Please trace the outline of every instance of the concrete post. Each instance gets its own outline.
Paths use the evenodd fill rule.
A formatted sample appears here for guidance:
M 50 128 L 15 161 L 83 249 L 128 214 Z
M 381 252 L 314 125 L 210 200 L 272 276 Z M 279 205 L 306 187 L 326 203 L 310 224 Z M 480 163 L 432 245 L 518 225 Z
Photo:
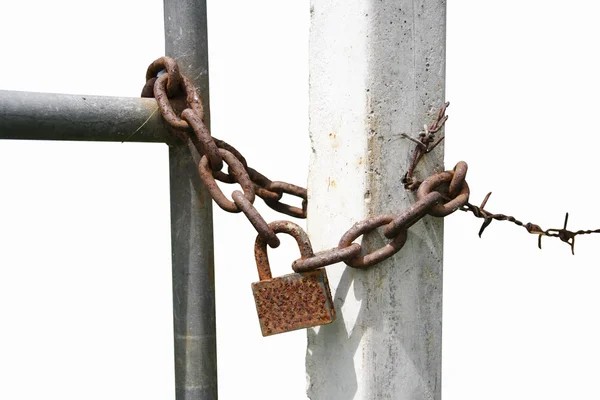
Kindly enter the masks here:
M 414 196 L 403 189 L 401 178 L 407 169 L 414 144 L 400 137 L 403 132 L 416 135 L 424 124 L 432 122 L 438 109 L 444 102 L 446 0 L 311 0 L 310 63 L 310 132 L 312 148 L 308 187 L 309 194 L 308 231 L 316 251 L 336 246 L 341 235 L 356 222 L 366 217 L 391 212 L 398 213 L 414 201 Z M 339 319 L 334 324 L 309 330 L 307 358 L 308 396 L 313 400 L 360 399 L 441 399 L 442 258 L 443 220 L 428 217 L 411 228 L 406 246 L 396 256 L 367 271 L 352 269 L 341 264 L 327 268 Z M 424 158 L 415 175 L 422 178 L 442 168 L 443 155 L 441 146 Z M 379 229 L 361 242 L 367 250 L 379 247 L 387 241 Z

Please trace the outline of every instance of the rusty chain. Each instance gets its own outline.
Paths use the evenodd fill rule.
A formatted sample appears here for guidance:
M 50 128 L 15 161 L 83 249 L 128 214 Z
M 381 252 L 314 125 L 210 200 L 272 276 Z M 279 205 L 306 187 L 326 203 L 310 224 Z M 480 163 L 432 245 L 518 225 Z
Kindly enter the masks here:
M 240 152 L 225 141 L 212 137 L 204 121 L 204 107 L 201 99 L 191 81 L 179 72 L 179 66 L 173 58 L 161 57 L 153 62 L 147 69 L 146 82 L 142 90 L 141 97 L 155 97 L 163 117 L 176 137 L 186 142 L 191 149 L 196 149 L 201 157 L 198 167 L 199 175 L 211 197 L 223 210 L 233 213 L 243 212 L 261 237 L 273 248 L 278 247 L 280 243 L 273 229 L 264 219 L 253 205 L 256 196 L 261 197 L 268 206 L 279 212 L 298 218 L 306 218 L 307 198 L 307 189 L 285 182 L 272 181 L 259 172 L 249 167 L 246 160 Z M 242 191 L 234 191 L 230 201 L 217 184 L 217 180 L 227 184 L 240 184 Z M 282 203 L 281 199 L 284 193 L 301 198 L 302 202 L 301 208 Z M 179 114 L 173 106 L 185 99 L 184 108 Z M 222 171 L 224 164 L 227 164 L 227 172 Z
M 419 185 L 416 194 L 417 201 L 401 213 L 397 214 L 385 214 L 359 221 L 343 235 L 337 247 L 316 254 L 313 258 L 295 260 L 292 266 L 296 272 L 302 272 L 325 266 L 336 262 L 343 261 L 348 265 L 355 268 L 365 269 L 390 257 L 400 250 L 406 242 L 409 228 L 425 216 L 444 217 L 460 209 L 468 203 L 469 189 L 465 181 L 467 164 L 461 161 L 452 171 L 447 171 L 430 176 Z M 375 231 L 378 227 L 383 227 L 383 233 L 386 238 L 390 239 L 389 243 L 363 256 L 360 244 L 353 243 L 359 236 Z M 444 182 L 449 183 L 448 189 L 438 188 Z M 455 196 L 450 196 L 449 188 L 456 188 Z M 436 187 L 440 191 L 433 191 Z
M 198 168 L 200 177 L 212 198 L 223 210 L 233 213 L 243 212 L 258 233 L 257 240 L 275 249 L 281 244 L 276 235 L 286 221 L 266 222 L 253 205 L 256 196 L 261 197 L 268 206 L 279 212 L 298 218 L 306 218 L 307 202 L 307 189 L 289 183 L 271 180 L 249 166 L 241 153 L 225 141 L 212 137 L 204 121 L 204 108 L 201 100 L 191 81 L 181 74 L 175 59 L 162 57 L 152 63 L 147 70 L 146 83 L 142 91 L 142 97 L 154 97 L 164 119 L 177 137 L 187 142 L 190 149 L 196 149 L 201 156 Z M 291 267 L 297 272 L 306 272 L 344 261 L 349 266 L 361 269 L 368 268 L 392 256 L 403 247 L 407 239 L 409 228 L 427 215 L 443 218 L 459 210 L 472 213 L 476 217 L 484 220 L 479 233 L 480 237 L 493 220 L 508 221 L 525 228 L 529 233 L 539 235 L 538 245 L 541 250 L 541 236 L 556 237 L 570 245 L 573 255 L 575 236 L 585 234 L 600 233 L 600 229 L 572 231 L 567 230 L 568 212 L 562 229 L 542 229 L 539 225 L 522 222 L 511 216 L 493 213 L 484 209 L 491 193 L 486 196 L 479 207 L 469 203 L 469 187 L 465 179 L 468 167 L 464 161 L 459 161 L 452 170 L 435 173 L 422 181 L 414 177 L 415 168 L 421 159 L 435 148 L 444 138 L 436 138 L 436 134 L 442 129 L 448 118 L 446 110 L 450 103 L 445 103 L 432 124 L 428 125 L 415 137 L 402 133 L 402 137 L 416 144 L 408 170 L 402 179 L 405 189 L 415 192 L 417 201 L 400 214 L 386 214 L 368 218 L 355 223 L 341 238 L 337 247 L 316 253 L 304 252 L 301 258 L 294 261 Z M 383 235 L 390 241 L 380 248 L 365 254 L 361 245 L 354 242 L 362 235 L 368 234 L 382 227 Z M 233 192 L 229 201 L 218 185 L 216 180 L 228 184 L 238 183 L 242 189 Z M 302 207 L 295 207 L 281 202 L 283 193 L 302 198 Z M 185 98 L 185 108 L 178 114 L 173 106 L 181 98 Z M 228 165 L 227 172 L 222 171 L 224 164 Z

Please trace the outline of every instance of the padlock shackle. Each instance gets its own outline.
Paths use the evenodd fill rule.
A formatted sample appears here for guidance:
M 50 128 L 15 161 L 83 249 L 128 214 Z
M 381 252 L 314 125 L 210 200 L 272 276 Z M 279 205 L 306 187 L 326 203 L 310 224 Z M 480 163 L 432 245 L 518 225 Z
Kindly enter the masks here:
M 269 223 L 269 227 L 276 233 L 285 233 L 291 235 L 296 241 L 300 250 L 301 258 L 299 259 L 306 259 L 314 256 L 311 243 L 307 234 L 300 226 L 292 222 L 280 220 Z M 265 239 L 259 235 L 258 235 L 255 242 L 254 252 L 260 281 L 268 280 L 272 278 L 267 252 L 267 243 Z

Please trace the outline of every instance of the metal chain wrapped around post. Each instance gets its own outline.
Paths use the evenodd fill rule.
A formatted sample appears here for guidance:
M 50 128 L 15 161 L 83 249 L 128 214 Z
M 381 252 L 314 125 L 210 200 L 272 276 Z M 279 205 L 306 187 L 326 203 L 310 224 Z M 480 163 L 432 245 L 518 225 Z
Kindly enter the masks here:
M 452 171 L 447 171 L 433 175 L 420 184 L 423 189 L 417 193 L 417 202 L 400 214 L 390 214 L 373 217 L 358 222 L 341 237 L 338 247 L 318 253 L 313 258 L 295 260 L 293 267 L 296 272 L 306 271 L 343 261 L 350 267 L 362 269 L 368 268 L 390 257 L 399 251 L 406 242 L 409 228 L 428 214 L 437 217 L 444 217 L 464 206 L 468 200 L 469 188 L 464 179 L 466 175 L 466 163 L 462 162 Z M 388 244 L 365 255 L 361 255 L 362 251 L 361 245 L 353 242 L 361 235 L 372 232 L 382 226 L 385 237 L 391 240 Z M 433 190 L 443 181 L 454 182 L 454 191 L 458 193 L 454 198 Z M 444 199 L 448 199 L 446 203 L 440 204 Z
M 188 142 L 191 149 L 195 148 L 201 156 L 198 168 L 200 177 L 212 198 L 223 210 L 233 213 L 243 212 L 264 241 L 272 248 L 278 247 L 280 242 L 271 226 L 263 218 L 253 205 L 256 196 L 260 196 L 271 209 L 298 218 L 306 218 L 307 202 L 307 189 L 286 182 L 272 181 L 259 172 L 248 166 L 247 161 L 239 151 L 225 141 L 212 137 L 204 121 L 204 108 L 198 93 L 189 79 L 181 75 L 176 61 L 168 57 L 162 57 L 154 61 L 148 68 L 142 97 L 154 97 L 164 119 L 177 137 Z M 539 235 L 538 245 L 541 249 L 541 236 L 556 237 L 570 245 L 573 253 L 575 237 L 581 234 L 600 233 L 600 230 L 582 230 L 574 232 L 566 229 L 568 213 L 563 228 L 543 230 L 539 225 L 529 223 L 525 224 L 511 216 L 490 213 L 484 209 L 491 193 L 486 196 L 480 207 L 469 204 L 469 187 L 465 179 L 468 167 L 464 161 L 458 162 L 453 170 L 436 173 L 421 182 L 413 176 L 416 166 L 420 160 L 444 139 L 434 137 L 443 127 L 448 117 L 445 113 L 449 103 L 444 103 L 432 125 L 426 126 L 416 139 L 402 132 L 402 137 L 416 143 L 411 163 L 402 181 L 407 190 L 416 191 L 417 202 L 400 214 L 381 215 L 359 221 L 342 236 L 337 247 L 295 260 L 292 266 L 295 272 L 307 272 L 343 261 L 351 267 L 363 269 L 368 268 L 392 256 L 402 248 L 407 239 L 408 229 L 425 216 L 445 217 L 458 210 L 472 212 L 476 217 L 484 219 L 479 235 L 495 220 L 505 220 L 524 227 L 530 233 Z M 364 255 L 361 245 L 353 242 L 360 236 L 374 231 L 383 226 L 383 235 L 391 241 L 384 246 Z M 217 184 L 216 180 L 228 184 L 238 183 L 243 190 L 232 192 L 232 200 L 228 200 Z M 284 193 L 302 199 L 301 208 L 281 202 Z M 185 99 L 185 108 L 178 114 L 171 103 L 181 97 Z M 222 171 L 225 162 L 228 166 L 227 172 Z
M 249 167 L 245 159 L 239 151 L 224 141 L 212 137 L 204 121 L 204 108 L 201 100 L 191 81 L 181 74 L 176 61 L 168 57 L 163 57 L 154 61 L 148 68 L 146 75 L 146 83 L 142 91 L 142 97 L 154 97 L 164 119 L 175 134 L 196 149 L 201 156 L 199 167 L 199 175 L 212 198 L 223 210 L 234 213 L 243 212 L 261 237 L 272 247 L 278 247 L 280 242 L 273 231 L 253 205 L 256 195 L 262 198 L 268 206 L 280 212 L 299 218 L 306 218 L 306 189 L 284 182 L 273 182 L 257 171 Z M 233 201 L 227 199 L 217 184 L 216 180 L 229 184 L 238 183 L 244 192 L 234 191 L 232 195 Z M 302 208 L 294 207 L 280 202 L 284 192 L 302 198 Z M 185 109 L 178 115 L 170 101 L 185 96 Z M 227 174 L 222 171 L 225 162 L 228 166 Z

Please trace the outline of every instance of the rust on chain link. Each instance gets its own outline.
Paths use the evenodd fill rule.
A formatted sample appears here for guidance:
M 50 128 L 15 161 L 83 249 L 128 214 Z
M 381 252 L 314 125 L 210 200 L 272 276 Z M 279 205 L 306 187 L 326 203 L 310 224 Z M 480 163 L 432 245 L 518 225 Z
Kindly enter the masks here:
M 226 150 L 233 154 L 242 164 L 246 169 L 248 169 L 248 165 L 246 160 L 244 156 L 234 147 L 228 143 L 224 141 L 211 136 L 215 143 L 218 148 L 221 148 Z
M 394 218 L 384 229 L 384 236 L 389 239 L 394 238 L 401 230 L 405 230 L 411 227 L 411 226 L 422 218 L 430 211 L 431 207 L 438 203 L 442 200 L 442 195 L 438 192 L 431 192 L 416 202 L 403 212 Z
M 191 128 L 186 121 L 180 118 L 174 110 L 167 94 L 167 89 L 168 75 L 164 74 L 156 79 L 154 86 L 154 95 L 163 117 L 167 123 L 175 129 L 189 131 Z M 198 118 L 203 119 L 204 117 L 204 112 L 202 103 L 192 83 L 186 78 L 182 76 L 183 87 L 186 97 L 186 106 L 198 114 Z
M 246 159 L 236 148 L 224 141 L 212 136 L 210 136 L 216 145 L 217 148 L 226 150 L 233 154 L 242 164 L 249 173 Z M 213 171 L 214 178 L 222 182 L 231 184 L 236 182 L 228 166 L 228 172 L 226 173 L 220 170 Z M 202 147 L 197 137 L 195 135 L 190 137 L 199 153 L 202 154 Z
M 153 77 L 147 81 L 142 90 L 141 95 L 142 98 L 153 98 L 154 96 L 154 85 L 157 79 L 157 77 Z
M 454 212 L 459 209 L 467 203 L 470 194 L 469 187 L 466 181 L 463 180 L 461 187 L 460 193 L 445 204 L 436 205 L 431 208 L 428 213 L 433 216 L 440 217 L 444 217 Z M 454 175 L 453 171 L 445 171 L 431 176 L 421 183 L 417 191 L 417 198 L 420 200 L 430 193 L 443 183 L 451 183 L 453 179 Z
M 273 230 L 243 193 L 237 190 L 232 193 L 232 196 L 234 202 L 237 206 L 246 216 L 258 233 L 267 243 L 272 248 L 276 248 L 280 245 L 280 241 Z
M 162 112 L 168 114 L 167 122 L 175 122 L 176 128 L 181 129 L 187 129 L 184 124 L 176 115 L 173 111 L 171 106 L 166 99 L 175 97 L 183 91 L 186 98 L 187 107 L 195 111 L 198 115 L 200 119 L 204 119 L 204 110 L 202 102 L 192 82 L 185 76 L 180 74 L 178 64 L 174 59 L 167 57 L 161 57 L 153 62 L 148 68 L 146 74 L 146 84 L 142 91 L 142 97 L 153 97 L 147 95 L 151 93 L 156 97 Z M 166 70 L 165 74 L 159 75 L 162 70 Z M 149 87 L 152 83 L 152 89 Z
M 277 181 L 273 181 L 268 186 L 267 190 L 271 192 L 279 193 L 283 194 L 284 193 L 301 198 L 302 200 L 302 208 L 297 207 L 284 203 L 279 200 L 265 200 L 265 202 L 268 206 L 277 211 L 297 218 L 306 218 L 307 202 L 307 191 L 306 189 L 289 183 Z
M 223 210 L 234 213 L 242 211 L 235 203 L 227 199 L 219 187 L 214 178 L 213 173 L 209 166 L 208 158 L 203 156 L 199 164 L 199 174 L 207 190 L 213 199 Z M 240 161 L 231 153 L 223 149 L 219 149 L 219 153 L 223 160 L 231 167 L 234 178 L 241 186 L 245 196 L 251 204 L 255 199 L 255 195 L 253 190 L 252 183 L 246 171 Z
M 467 163 L 463 161 L 459 161 L 453 170 L 453 176 L 450 183 L 448 191 L 451 198 L 455 198 L 459 196 L 464 186 L 466 176 L 468 168 Z
M 365 255 L 360 255 L 348 260 L 344 260 L 346 264 L 352 267 L 362 269 L 367 268 L 392 256 L 402 248 L 407 239 L 407 231 L 402 229 L 388 244 Z M 388 224 L 393 221 L 395 216 L 390 214 L 373 217 L 356 223 L 342 236 L 338 245 L 339 248 L 349 247 L 355 239 L 361 235 L 369 233 L 382 226 Z
M 180 90 L 181 80 L 181 76 L 177 62 L 173 59 L 169 57 L 162 57 L 149 64 L 151 65 L 147 68 L 146 77 L 146 82 L 156 78 L 161 71 L 165 70 L 167 77 L 166 91 L 169 97 L 175 96 Z
M 315 253 L 313 257 L 295 260 L 292 265 L 292 268 L 297 272 L 304 272 L 317 269 L 351 259 L 357 256 L 361 253 L 362 249 L 361 245 L 353 242 L 350 246 L 343 248 L 338 247 L 331 249 Z
M 246 161 L 239 151 L 238 151 L 232 146 L 225 142 L 213 137 L 217 146 L 217 147 L 225 149 L 229 151 L 237 157 L 243 164 L 254 185 L 255 194 L 265 200 L 277 201 L 281 199 L 283 195 L 283 191 L 278 193 L 267 189 L 272 183 L 272 181 L 256 170 L 248 166 Z M 221 171 L 215 171 L 214 175 L 215 179 L 227 184 L 235 183 L 235 180 L 228 169 L 228 174 Z
M 357 268 L 367 268 L 390 257 L 402 248 L 406 241 L 408 229 L 427 214 L 432 207 L 443 199 L 442 193 L 432 192 L 418 201 L 405 211 L 397 215 L 388 214 L 366 219 L 357 223 L 348 231 L 344 234 L 337 247 L 317 253 L 313 257 L 294 261 L 293 266 L 295 271 L 300 272 L 312 270 L 344 261 L 347 265 Z M 364 256 L 360 256 L 362 249 L 361 244 L 351 243 L 362 234 L 370 233 L 385 224 L 384 235 L 392 242 Z
M 268 190 L 267 187 L 273 182 L 254 169 L 246 165 L 246 170 L 249 176 L 252 181 L 255 194 L 263 199 L 263 200 L 276 202 L 282 198 L 284 192 L 276 192 Z M 235 183 L 235 180 L 229 171 L 225 173 L 221 171 L 215 171 L 214 175 L 215 179 L 227 184 Z M 217 143 L 218 148 L 225 148 L 227 147 L 222 147 Z
M 283 192 L 278 192 L 269 190 L 266 188 L 270 187 L 273 182 L 265 176 L 252 168 L 248 168 L 248 173 L 251 179 L 255 185 L 254 187 L 256 195 L 260 197 L 266 201 L 278 202 L 283 196 Z
M 191 129 L 187 123 L 187 122 L 178 117 L 169 100 L 166 89 L 168 77 L 167 75 L 162 75 L 156 79 L 153 90 L 154 91 L 154 95 L 164 120 L 172 127 L 179 130 L 187 130 Z
M 181 114 L 182 118 L 191 126 L 195 134 L 201 149 L 200 153 L 208 158 L 209 164 L 212 171 L 220 171 L 223 167 L 223 162 L 218 148 L 215 142 L 212 138 L 208 129 L 198 114 L 191 109 L 187 108 Z M 228 153 L 235 157 L 229 150 Z M 241 161 L 239 164 L 244 167 Z
M 187 106 L 195 112 L 201 120 L 204 120 L 204 107 L 201 99 L 192 81 L 185 76 L 182 75 L 183 88 L 185 92 L 186 98 L 186 102 Z

